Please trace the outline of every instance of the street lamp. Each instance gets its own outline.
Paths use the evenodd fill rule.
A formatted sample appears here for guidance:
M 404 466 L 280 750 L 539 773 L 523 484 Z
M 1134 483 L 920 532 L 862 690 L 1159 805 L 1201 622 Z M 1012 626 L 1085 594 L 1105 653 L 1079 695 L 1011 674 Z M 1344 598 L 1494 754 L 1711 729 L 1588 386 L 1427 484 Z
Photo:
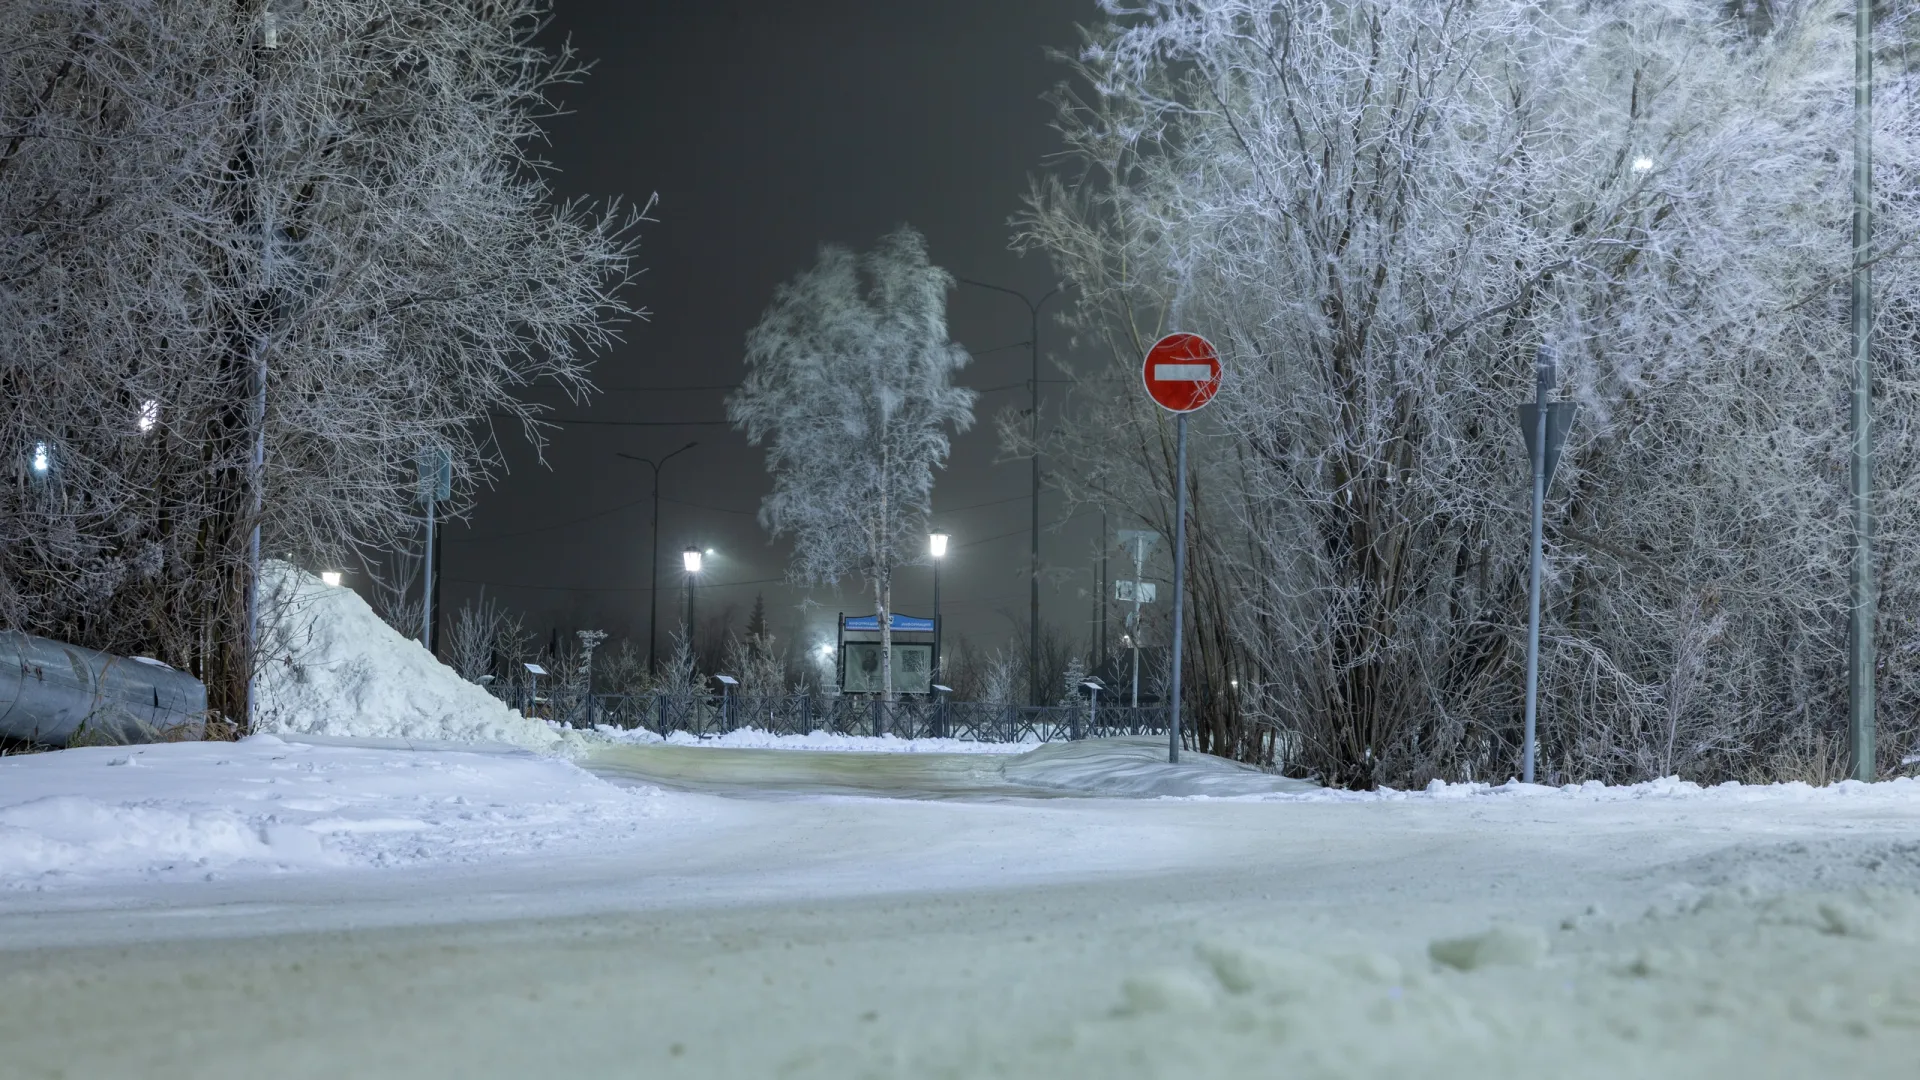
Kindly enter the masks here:
M 320 575 L 323 584 L 328 587 L 339 587 L 342 582 L 342 573 L 339 571 L 323 571 Z
M 689 546 L 683 552 L 683 563 L 686 574 L 686 643 L 691 657 L 693 649 L 694 627 L 694 595 L 697 576 L 702 571 L 703 561 L 703 553 L 701 549 Z
M 929 549 L 932 562 L 933 580 L 933 607 L 934 635 L 932 671 L 937 678 L 940 674 L 942 627 L 940 613 L 939 569 L 941 560 L 945 557 L 948 548 L 949 536 L 945 532 L 935 531 L 929 535 Z
M 1060 294 L 1065 285 L 1057 286 L 1035 301 L 1017 290 L 972 279 L 956 278 L 957 283 L 1002 293 L 1015 297 L 1028 307 L 1030 315 L 1030 335 L 1027 343 L 1030 349 L 1030 432 L 1034 447 L 1031 459 L 1030 637 L 1029 674 L 1030 705 L 1042 705 L 1042 688 L 1039 681 L 1040 651 L 1040 495 L 1039 422 L 1040 418 L 1038 344 L 1040 311 L 1047 301 Z
M 657 614 L 659 594 L 659 538 L 660 470 L 668 460 L 697 446 L 697 441 L 691 441 L 684 446 L 662 457 L 658 461 L 635 455 L 617 453 L 618 457 L 641 462 L 649 466 L 653 473 L 652 499 L 653 503 L 650 557 L 652 572 L 649 624 L 649 676 L 657 676 Z
M 31 469 L 36 476 L 42 478 L 47 476 L 51 468 L 51 450 L 46 442 L 38 442 L 34 445 L 30 465 Z

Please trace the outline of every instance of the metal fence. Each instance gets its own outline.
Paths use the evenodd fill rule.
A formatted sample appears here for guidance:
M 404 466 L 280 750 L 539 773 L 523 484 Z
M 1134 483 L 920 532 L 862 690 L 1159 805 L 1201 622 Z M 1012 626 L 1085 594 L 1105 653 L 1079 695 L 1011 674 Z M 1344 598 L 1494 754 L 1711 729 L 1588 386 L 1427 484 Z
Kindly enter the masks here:
M 1057 740 L 1166 733 L 1166 708 L 1152 707 L 1066 705 L 1037 707 L 1004 704 L 909 698 L 888 702 L 869 697 L 804 695 L 770 696 L 697 695 L 693 696 L 586 694 L 565 687 L 542 689 L 533 701 L 523 687 L 509 690 L 501 696 L 524 712 L 583 728 L 605 725 L 628 729 L 645 728 L 661 734 L 680 732 L 709 737 L 749 728 L 779 735 L 803 735 L 818 731 L 848 735 L 954 739 L 983 742 L 1052 742 Z

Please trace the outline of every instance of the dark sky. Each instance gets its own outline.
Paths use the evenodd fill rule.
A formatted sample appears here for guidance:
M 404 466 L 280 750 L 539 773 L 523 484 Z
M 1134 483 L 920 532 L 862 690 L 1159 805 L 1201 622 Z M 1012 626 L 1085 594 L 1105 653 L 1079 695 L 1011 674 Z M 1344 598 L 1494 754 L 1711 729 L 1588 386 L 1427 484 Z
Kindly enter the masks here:
M 1009 251 L 1009 218 L 1057 142 L 1043 95 L 1066 75 L 1045 50 L 1074 45 L 1077 23 L 1097 17 L 1090 0 L 973 0 L 958 4 L 849 0 L 797 5 L 761 0 L 558 0 L 551 37 L 570 36 L 595 69 L 564 97 L 571 114 L 550 125 L 561 193 L 641 202 L 658 191 L 657 224 L 646 226 L 640 262 L 647 270 L 631 298 L 654 313 L 595 367 L 594 381 L 606 391 L 581 408 L 552 393 L 556 415 L 607 421 L 722 420 L 724 390 L 742 376 L 743 338 L 780 283 L 808 265 L 823 241 L 863 248 L 902 221 L 927 234 L 933 260 L 952 272 L 1040 295 L 1055 284 L 1045 260 Z M 792 644 L 830 639 L 836 610 L 872 610 L 854 582 L 810 594 L 819 607 L 802 609 L 808 594 L 781 584 L 788 549 L 770 541 L 753 516 L 769 485 L 761 452 L 728 427 L 568 426 L 554 434 L 544 467 L 514 447 L 510 474 L 483 496 L 471 521 L 446 531 L 444 604 L 453 609 L 481 583 L 540 630 L 599 627 L 646 644 L 650 470 L 615 453 L 656 456 L 698 439 L 663 471 L 661 633 L 666 634 L 681 607 L 679 552 L 689 543 L 716 549 L 698 596 L 702 616 L 732 606 L 739 626 L 757 591 L 765 592 L 775 631 Z M 960 439 L 933 496 L 937 522 L 955 538 L 941 585 L 949 632 L 998 646 L 1026 616 L 1027 461 L 1000 461 L 990 428 L 993 411 L 1024 403 L 1029 354 L 1017 347 L 986 353 L 959 380 L 984 392 L 975 429 Z M 1061 524 L 1058 497 L 1043 494 L 1043 559 L 1050 568 L 1042 615 L 1077 637 L 1086 636 L 1097 515 Z M 1027 310 L 1012 298 L 964 286 L 949 297 L 952 336 L 977 354 L 1027 338 Z M 928 571 L 907 567 L 897 576 L 895 610 L 929 615 Z M 1042 378 L 1058 376 L 1045 354 L 1066 348 L 1065 331 L 1042 324 Z

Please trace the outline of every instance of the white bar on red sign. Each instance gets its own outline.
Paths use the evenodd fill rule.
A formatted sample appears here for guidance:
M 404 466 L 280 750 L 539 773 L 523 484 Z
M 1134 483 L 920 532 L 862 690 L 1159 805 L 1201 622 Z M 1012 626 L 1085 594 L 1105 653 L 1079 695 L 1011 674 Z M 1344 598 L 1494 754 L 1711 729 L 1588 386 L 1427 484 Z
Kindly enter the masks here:
M 1154 379 L 1161 382 L 1184 381 L 1207 382 L 1213 378 L 1212 367 L 1207 364 L 1177 364 L 1155 363 L 1154 368 Z

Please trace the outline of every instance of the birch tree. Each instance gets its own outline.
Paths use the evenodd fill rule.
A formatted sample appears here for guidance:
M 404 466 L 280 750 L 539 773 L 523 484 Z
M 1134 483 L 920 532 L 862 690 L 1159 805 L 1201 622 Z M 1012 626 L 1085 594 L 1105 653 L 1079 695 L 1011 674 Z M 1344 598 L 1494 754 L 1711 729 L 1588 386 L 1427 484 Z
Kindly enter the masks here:
M 777 290 L 772 304 L 748 335 L 745 383 L 728 401 L 729 417 L 754 445 L 765 445 L 775 491 L 764 499 L 759 519 L 776 537 L 791 536 L 794 545 L 790 575 L 800 583 L 832 583 L 857 574 L 870 588 L 882 636 L 882 684 L 888 701 L 892 692 L 890 589 L 895 567 L 920 558 L 925 548 L 933 480 L 949 454 L 949 431 L 970 426 L 974 393 L 951 383 L 969 355 L 947 337 L 946 294 L 953 286 L 951 275 L 929 263 L 923 237 L 904 226 L 884 236 L 872 251 L 859 256 L 841 246 L 824 246 L 813 266 Z
M 144 0 L 16 0 L 0 6 L 0 426 L 12 481 L 0 493 L 0 623 L 117 651 L 154 654 L 207 680 L 212 708 L 238 718 L 253 660 L 246 636 L 251 538 L 307 562 L 346 564 L 354 550 L 381 549 L 415 530 L 415 457 L 429 445 L 452 451 L 459 504 L 499 463 L 495 417 L 539 441 L 524 386 L 545 381 L 584 395 L 588 357 L 612 341 L 631 251 L 632 215 L 555 201 L 532 152 L 555 89 L 581 70 L 568 51 L 549 53 L 533 41 L 545 8 L 538 0 Z
M 1565 390 L 1584 410 L 1548 502 L 1548 619 L 1543 638 L 1542 754 L 1549 777 L 1633 779 L 1674 771 L 1709 780 L 1759 777 L 1844 715 L 1847 192 L 1851 9 L 1824 3 L 1770 4 L 1763 20 L 1742 6 L 1686 0 L 1305 3 L 1270 0 L 1109 1 L 1059 101 L 1071 166 L 1037 189 L 1022 232 L 1081 286 L 1078 325 L 1128 370 L 1164 329 L 1200 329 L 1222 347 L 1227 387 L 1195 425 L 1193 548 L 1204 620 L 1197 664 L 1236 664 L 1250 720 L 1298 736 L 1299 767 L 1343 786 L 1508 774 L 1517 765 L 1527 466 L 1511 409 L 1530 392 L 1529 363 L 1543 342 L 1561 352 Z M 1895 258 L 1920 231 L 1912 200 L 1881 186 L 1879 447 L 1883 732 L 1911 744 L 1916 509 L 1911 261 Z M 1105 369 L 1080 372 L 1070 493 L 1172 518 L 1165 424 Z M 1875 92 L 1882 175 L 1908 175 L 1920 148 L 1911 73 L 1895 67 Z

